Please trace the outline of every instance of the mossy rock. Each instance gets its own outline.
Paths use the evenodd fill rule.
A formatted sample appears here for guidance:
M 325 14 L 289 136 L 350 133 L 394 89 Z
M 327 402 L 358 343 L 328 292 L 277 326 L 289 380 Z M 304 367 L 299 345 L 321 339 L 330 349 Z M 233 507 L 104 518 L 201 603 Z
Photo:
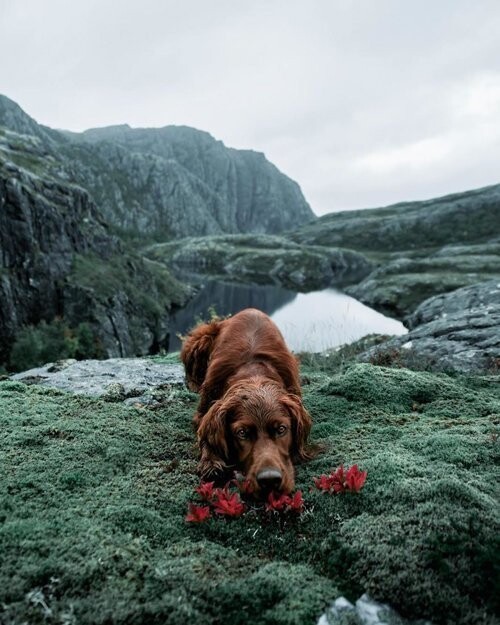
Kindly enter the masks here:
M 6 381 L 0 383 L 2 478 L 0 484 L 1 620 L 8 622 L 147 623 L 315 623 L 328 604 L 342 593 L 353 601 L 365 590 L 377 600 L 387 602 L 408 618 L 427 618 L 436 623 L 494 623 L 498 608 L 498 459 L 498 425 L 500 421 L 500 387 L 488 378 L 451 376 L 358 364 L 327 372 L 319 359 L 302 368 L 306 377 L 305 402 L 314 417 L 313 437 L 326 448 L 316 459 L 297 468 L 297 487 L 303 490 L 308 509 L 300 518 L 282 523 L 250 514 L 233 521 L 213 520 L 192 528 L 183 518 L 195 484 L 196 450 L 190 422 L 197 396 L 178 388 L 162 410 L 139 409 Z M 357 463 L 369 473 L 362 493 L 332 497 L 310 490 L 313 477 L 343 463 Z

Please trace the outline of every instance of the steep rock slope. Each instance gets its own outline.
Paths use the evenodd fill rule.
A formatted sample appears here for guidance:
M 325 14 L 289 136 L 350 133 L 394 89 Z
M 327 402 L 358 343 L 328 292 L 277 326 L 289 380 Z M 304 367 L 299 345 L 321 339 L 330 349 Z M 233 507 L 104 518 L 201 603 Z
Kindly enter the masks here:
M 181 304 L 185 298 L 185 289 L 171 278 L 166 268 L 126 252 L 118 239 L 112 236 L 87 191 L 46 172 L 55 161 L 40 138 L 1 131 L 0 136 L 0 363 L 6 362 L 17 332 L 24 327 L 61 318 L 72 327 L 86 321 L 91 325 L 104 356 L 145 354 L 166 341 L 168 336 L 168 309 L 174 303 Z
M 16 104 L 4 96 L 0 96 L 0 125 L 16 132 L 37 137 L 56 161 L 50 166 L 64 172 L 68 179 L 84 187 L 93 197 L 106 219 L 121 232 L 131 236 L 147 237 L 159 240 L 173 237 L 242 232 L 275 233 L 292 228 L 315 218 L 296 183 L 280 172 L 261 153 L 227 148 L 207 133 L 192 128 L 171 126 L 155 129 L 133 129 L 125 125 L 91 130 L 82 133 L 60 132 L 39 125 Z

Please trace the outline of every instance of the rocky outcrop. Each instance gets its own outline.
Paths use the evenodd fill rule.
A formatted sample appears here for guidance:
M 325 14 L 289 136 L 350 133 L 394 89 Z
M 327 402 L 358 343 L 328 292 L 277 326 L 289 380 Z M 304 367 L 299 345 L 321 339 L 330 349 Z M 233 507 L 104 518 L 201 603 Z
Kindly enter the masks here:
M 369 595 L 365 593 L 353 604 L 344 597 L 338 597 L 322 616 L 321 616 L 316 625 L 347 625 L 349 622 L 357 625 L 432 625 L 430 621 L 424 620 L 407 620 L 403 618 L 392 608 L 389 605 L 374 601 Z
M 479 372 L 499 373 L 500 369 L 500 280 L 496 279 L 455 290 L 450 293 L 433 297 L 423 302 L 407 320 L 410 331 L 406 336 L 391 339 L 365 352 L 360 356 L 360 360 L 386 364 L 393 363 L 420 368 L 429 368 L 435 370 L 451 370 L 464 373 Z
M 0 93 L 0 127 L 7 129 L 19 134 L 35 137 L 46 144 L 53 144 L 60 143 L 61 137 L 59 132 L 37 123 L 35 120 L 25 113 L 19 105 Z
M 388 315 L 403 318 L 412 313 L 418 305 L 431 296 L 456 290 L 461 287 L 467 286 L 493 278 L 500 278 L 500 241 L 494 240 L 486 244 L 447 246 L 424 258 L 415 258 L 401 257 L 389 260 L 375 270 L 361 282 L 346 289 L 349 294 L 366 304 Z
M 314 216 L 298 185 L 270 163 L 263 154 L 247 150 L 230 149 L 207 133 L 186 127 L 169 126 L 157 129 L 133 129 L 126 125 L 90 130 L 83 133 L 58 132 L 39 125 L 8 98 L 0 96 L 0 126 L 38 139 L 53 161 L 44 164 L 50 171 L 85 188 L 92 196 L 106 220 L 121 233 L 129 236 L 163 240 L 174 237 L 246 232 L 277 233 L 312 220 Z
M 184 369 L 180 363 L 161 363 L 146 359 L 136 358 L 125 359 L 119 358 L 111 358 L 106 360 L 87 360 L 83 361 L 69 360 L 52 363 L 11 376 L 12 380 L 54 388 L 73 393 L 95 397 L 101 397 L 106 400 L 122 402 L 128 405 L 147 405 L 151 407 L 158 405 L 167 398 L 172 385 L 184 387 Z
M 341 284 L 359 279 L 371 271 L 373 264 L 362 254 L 350 250 L 300 245 L 280 236 L 264 235 L 228 235 L 219 237 L 191 238 L 164 244 L 153 245 L 143 252 L 149 257 L 186 272 L 205 274 L 237 282 L 259 284 L 276 284 L 292 290 L 303 292 L 325 288 L 333 284 Z

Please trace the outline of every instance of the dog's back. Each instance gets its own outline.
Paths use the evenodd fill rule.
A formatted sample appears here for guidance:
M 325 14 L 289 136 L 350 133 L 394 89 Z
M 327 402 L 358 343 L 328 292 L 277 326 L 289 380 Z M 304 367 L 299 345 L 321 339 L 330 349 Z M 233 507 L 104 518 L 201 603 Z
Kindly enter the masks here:
M 223 321 L 215 321 L 199 326 L 192 331 L 185 341 L 181 353 L 181 358 L 185 366 L 188 383 L 191 389 L 200 392 L 202 396 L 202 407 L 222 396 L 229 380 L 238 374 L 240 378 L 253 375 L 257 366 L 267 368 L 268 375 L 281 381 L 287 391 L 300 396 L 300 380 L 297 360 L 287 347 L 280 331 L 268 315 L 256 309 L 248 308 Z

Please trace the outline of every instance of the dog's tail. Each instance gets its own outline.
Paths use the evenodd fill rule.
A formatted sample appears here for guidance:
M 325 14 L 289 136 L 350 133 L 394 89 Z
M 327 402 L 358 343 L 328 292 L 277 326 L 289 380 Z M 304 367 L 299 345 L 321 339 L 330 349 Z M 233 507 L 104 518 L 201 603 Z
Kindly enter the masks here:
M 197 392 L 200 388 L 204 381 L 211 353 L 214 347 L 215 341 L 220 331 L 223 321 L 217 320 L 200 325 L 193 329 L 184 340 L 180 356 L 185 368 L 187 383 L 190 389 Z

